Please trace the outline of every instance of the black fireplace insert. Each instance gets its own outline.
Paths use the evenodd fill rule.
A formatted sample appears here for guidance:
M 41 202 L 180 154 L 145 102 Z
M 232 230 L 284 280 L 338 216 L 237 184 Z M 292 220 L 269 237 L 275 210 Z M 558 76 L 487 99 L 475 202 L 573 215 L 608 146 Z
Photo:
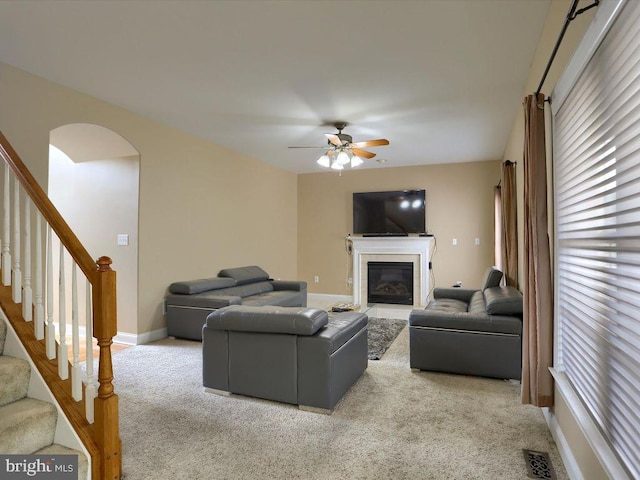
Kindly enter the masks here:
M 399 304 L 402 305 L 413 305 L 413 262 L 367 262 L 368 279 L 367 288 L 367 303 Z

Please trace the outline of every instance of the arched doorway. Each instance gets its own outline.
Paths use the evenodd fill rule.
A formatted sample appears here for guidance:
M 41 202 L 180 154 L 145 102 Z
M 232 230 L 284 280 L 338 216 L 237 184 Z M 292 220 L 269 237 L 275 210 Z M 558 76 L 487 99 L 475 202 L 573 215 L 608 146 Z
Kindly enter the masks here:
M 140 155 L 133 145 L 114 131 L 98 125 L 88 124 L 68 124 L 50 131 L 50 143 L 48 185 L 49 197 L 92 257 L 109 256 L 113 261 L 112 267 L 117 273 L 118 335 L 114 340 L 126 343 L 136 343 L 138 328 L 138 212 Z

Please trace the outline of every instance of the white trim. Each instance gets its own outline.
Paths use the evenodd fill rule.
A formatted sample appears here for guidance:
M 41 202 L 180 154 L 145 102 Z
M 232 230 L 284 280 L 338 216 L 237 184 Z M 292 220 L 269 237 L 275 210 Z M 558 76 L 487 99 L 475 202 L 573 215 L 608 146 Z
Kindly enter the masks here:
M 113 342 L 116 343 L 128 345 L 136 345 L 150 343 L 167 337 L 167 327 L 139 334 L 119 331 L 115 337 L 113 337 Z M 82 338 L 86 338 L 86 326 L 79 326 L 79 336 Z M 71 324 L 66 324 L 69 329 Z
M 556 383 L 557 388 L 564 398 L 571 413 L 586 439 L 596 457 L 600 462 L 604 470 L 610 478 L 618 480 L 632 480 L 612 450 L 607 439 L 602 434 L 600 430 L 591 417 L 573 388 L 565 373 L 550 367 L 550 370 Z
M 137 345 L 151 343 L 164 338 L 168 337 L 167 328 L 163 328 L 140 334 L 129 333 L 125 332 L 120 332 L 113 338 L 113 342 L 130 345 Z
M 559 424 L 554 414 L 550 410 L 549 408 L 542 408 L 542 412 L 547 422 L 549 428 L 556 444 L 564 465 L 568 475 L 571 480 L 584 480 L 584 476 L 583 476 L 578 463 L 564 434 L 561 429 Z
M 599 46 L 621 9 L 626 0 L 601 0 L 600 5 L 597 7 L 595 15 L 583 38 L 566 67 L 560 79 L 554 88 L 551 96 L 552 100 L 551 104 L 553 115 L 560 109 L 587 64 Z
M 344 301 L 345 302 L 349 302 L 353 301 L 353 296 L 349 295 L 326 294 L 314 293 L 310 293 L 307 295 L 308 299 L 308 303 L 310 303 L 309 300 L 319 301 L 340 302 Z
M 365 295 L 361 292 L 364 282 L 361 277 L 366 274 L 366 266 L 362 265 L 362 257 L 366 255 L 391 255 L 406 256 L 410 255 L 419 257 L 417 263 L 419 284 L 414 286 L 414 306 L 424 306 L 428 303 L 429 283 L 429 272 L 430 248 L 433 237 L 419 237 L 411 236 L 409 237 L 349 237 L 352 242 L 353 270 L 353 302 L 357 304 L 366 302 Z M 414 276 L 416 266 L 414 264 Z

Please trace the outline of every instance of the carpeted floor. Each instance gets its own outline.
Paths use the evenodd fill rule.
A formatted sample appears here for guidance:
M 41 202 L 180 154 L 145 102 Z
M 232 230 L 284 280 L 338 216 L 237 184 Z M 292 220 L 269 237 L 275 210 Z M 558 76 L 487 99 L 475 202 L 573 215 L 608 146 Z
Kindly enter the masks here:
M 279 479 L 330 480 L 353 479 L 514 480 L 527 478 L 522 448 L 549 452 L 559 480 L 568 478 L 541 412 L 537 408 L 520 405 L 519 386 L 505 381 L 411 371 L 408 365 L 408 331 L 405 327 L 381 360 L 369 363 L 367 371 L 341 401 L 331 416 L 301 411 L 291 405 L 237 396 L 224 397 L 204 392 L 201 383 L 201 343 L 170 339 L 128 349 L 114 355 L 115 387 L 120 399 L 120 419 L 125 480 L 153 479 Z

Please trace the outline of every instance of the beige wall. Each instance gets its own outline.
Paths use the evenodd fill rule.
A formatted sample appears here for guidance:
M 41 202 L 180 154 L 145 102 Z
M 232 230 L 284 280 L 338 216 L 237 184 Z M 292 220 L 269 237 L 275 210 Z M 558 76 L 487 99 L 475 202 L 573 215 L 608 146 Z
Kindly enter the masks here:
M 567 443 L 582 475 L 585 480 L 599 480 L 607 477 L 585 438 L 578 423 L 567 406 L 564 399 L 556 388 L 555 406 L 551 411 L 559 428 Z M 531 67 L 523 96 L 535 93 L 550 55 L 570 7 L 572 0 L 553 0 L 550 8 L 545 26 Z M 524 256 L 524 232 L 523 193 L 524 177 L 522 160 L 524 136 L 524 123 L 522 109 L 519 109 L 515 118 L 509 141 L 505 149 L 503 159 L 509 159 L 517 162 L 518 214 L 519 252 L 519 281 L 523 286 Z M 541 92 L 549 96 L 583 36 L 596 10 L 592 10 L 580 16 L 570 24 L 549 74 Z M 552 161 L 549 143 L 548 148 L 548 195 L 550 200 L 552 193 Z M 551 246 L 553 249 L 553 210 L 551 202 L 549 208 L 549 230 L 551 238 Z
M 534 93 L 537 89 L 548 61 L 573 0 L 552 0 L 549 11 L 523 93 L 523 98 Z M 524 285 L 523 271 L 524 267 L 524 205 L 523 198 L 524 184 L 523 161 L 524 135 L 524 113 L 521 106 L 516 113 L 510 136 L 504 152 L 503 159 L 517 162 L 516 170 L 517 180 L 518 202 L 519 285 Z M 568 28 L 540 93 L 549 96 L 589 25 L 595 11 L 593 9 L 575 18 Z M 552 179 L 551 174 L 551 160 L 549 152 L 548 157 L 549 197 L 551 198 Z M 550 207 L 549 227 L 551 234 L 553 225 L 552 212 Z M 547 115 L 549 110 L 547 105 Z
M 485 162 L 343 171 L 341 176 L 336 172 L 298 175 L 298 252 L 299 278 L 309 282 L 309 291 L 315 293 L 352 295 L 352 291 L 347 284 L 348 269 L 351 263 L 344 246 L 345 236 L 352 231 L 352 192 L 405 189 L 426 189 L 427 228 L 437 238 L 437 251 L 432 261 L 436 285 L 449 286 L 459 279 L 468 287 L 478 286 L 487 267 L 494 264 L 493 237 L 494 225 L 493 188 L 500 179 L 499 161 Z M 477 236 L 482 240 L 480 246 L 476 246 L 474 241 Z M 319 276 L 320 283 L 313 283 L 314 276 Z M 457 246 L 452 245 L 452 238 L 458 238 Z
M 117 308 L 119 331 L 136 333 L 137 329 L 138 307 L 137 302 L 138 290 L 138 198 L 139 160 L 138 156 L 113 159 L 96 160 L 76 163 L 57 148 L 52 148 L 49 160 L 49 197 L 88 251 L 97 252 L 113 259 L 112 268 L 117 271 Z M 117 234 L 128 234 L 128 245 L 124 246 L 117 245 Z M 81 294 L 80 312 L 84 312 L 84 298 Z
M 166 288 L 172 281 L 214 276 L 220 268 L 242 265 L 259 264 L 274 277 L 295 278 L 297 274 L 297 190 L 296 175 L 147 119 L 143 117 L 0 63 L 0 128 L 41 184 L 47 186 L 49 131 L 64 124 L 89 123 L 104 126 L 126 138 L 140 153 L 139 234 L 139 304 L 137 328 L 137 335 L 165 327 L 162 306 Z M 89 252 L 97 258 L 103 252 Z

